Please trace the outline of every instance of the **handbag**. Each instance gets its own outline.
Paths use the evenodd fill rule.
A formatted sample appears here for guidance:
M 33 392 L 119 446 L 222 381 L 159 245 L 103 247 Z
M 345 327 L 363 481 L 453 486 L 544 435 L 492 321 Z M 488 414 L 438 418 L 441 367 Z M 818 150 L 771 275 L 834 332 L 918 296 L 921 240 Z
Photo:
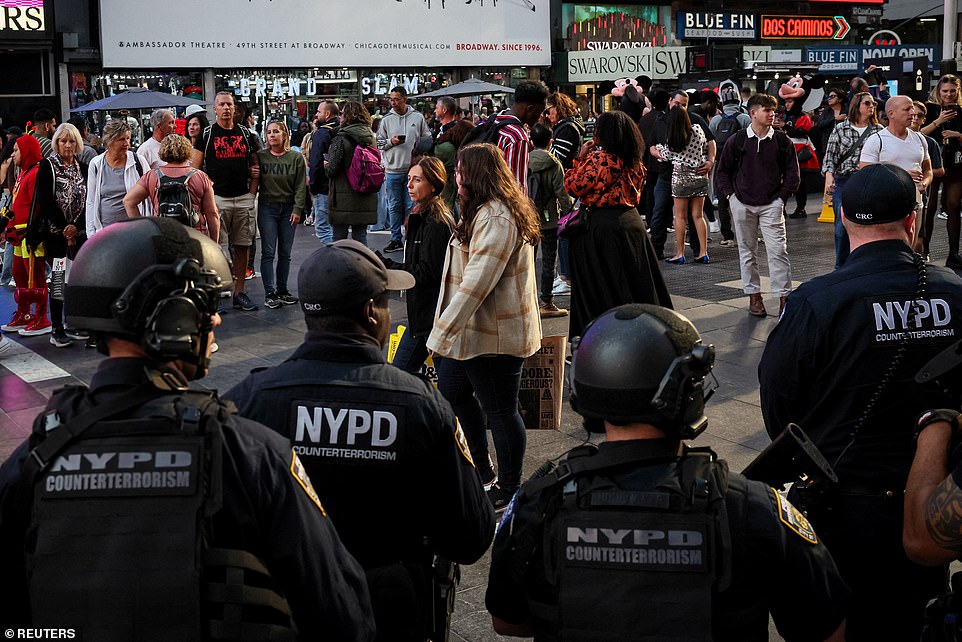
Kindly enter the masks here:
M 580 200 L 577 200 L 570 211 L 565 215 L 559 218 L 557 224 L 557 233 L 559 237 L 568 237 L 580 231 L 587 226 L 587 213 L 588 207 L 581 204 Z
M 814 158 L 814 154 L 811 148 L 810 143 L 806 142 L 805 146 L 798 150 L 797 155 L 797 159 L 799 163 L 806 163 Z

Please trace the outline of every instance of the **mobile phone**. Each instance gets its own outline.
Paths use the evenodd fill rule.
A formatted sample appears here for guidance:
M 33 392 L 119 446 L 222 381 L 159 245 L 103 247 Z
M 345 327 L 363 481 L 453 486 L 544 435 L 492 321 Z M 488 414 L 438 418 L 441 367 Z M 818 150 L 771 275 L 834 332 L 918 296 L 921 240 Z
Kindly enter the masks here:
M 403 144 L 406 140 L 406 135 L 398 135 L 397 137 L 400 144 Z

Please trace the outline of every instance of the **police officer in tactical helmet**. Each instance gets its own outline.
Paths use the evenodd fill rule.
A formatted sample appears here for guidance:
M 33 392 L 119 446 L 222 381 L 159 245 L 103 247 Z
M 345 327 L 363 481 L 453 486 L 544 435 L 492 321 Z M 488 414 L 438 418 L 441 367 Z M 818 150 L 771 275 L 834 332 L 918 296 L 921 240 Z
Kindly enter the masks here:
M 847 591 L 831 558 L 803 517 L 771 488 L 732 472 L 710 449 L 690 447 L 681 441 L 695 436 L 706 427 L 704 381 L 714 362 L 714 346 L 703 344 L 695 327 L 679 313 L 653 305 L 629 304 L 606 312 L 589 325 L 573 352 L 570 374 L 572 407 L 585 418 L 588 430 L 605 432 L 606 442 L 572 450 L 558 467 L 543 468 L 521 488 L 502 517 L 494 543 L 486 600 L 496 631 L 503 635 L 534 636 L 536 640 L 768 640 L 769 613 L 785 640 L 843 640 Z
M 303 343 L 284 364 L 254 372 L 224 396 L 237 404 L 242 415 L 266 424 L 290 441 L 302 460 L 345 544 L 366 570 L 376 619 L 378 640 L 403 641 L 447 639 L 447 615 L 453 606 L 457 571 L 450 562 L 474 564 L 488 548 L 494 533 L 495 517 L 451 407 L 429 382 L 385 363 L 383 352 L 391 325 L 388 291 L 412 288 L 415 278 L 406 272 L 388 269 L 370 249 L 353 240 L 342 240 L 318 249 L 302 264 L 298 276 L 298 293 L 308 332 Z
M 55 392 L 29 437 L 0 468 L 0 565 L 5 571 L 7 599 L 0 601 L 0 619 L 5 625 L 76 629 L 85 639 L 102 641 L 159 640 L 312 639 L 370 640 L 375 632 L 363 570 L 342 545 L 303 468 L 287 442 L 257 423 L 240 418 L 212 392 L 190 389 L 187 381 L 203 376 L 208 366 L 219 294 L 232 283 L 226 260 L 213 240 L 173 220 L 152 218 L 114 224 L 86 243 L 75 260 L 65 295 L 65 315 L 70 326 L 89 330 L 108 357 L 94 373 L 89 387 L 70 386 Z

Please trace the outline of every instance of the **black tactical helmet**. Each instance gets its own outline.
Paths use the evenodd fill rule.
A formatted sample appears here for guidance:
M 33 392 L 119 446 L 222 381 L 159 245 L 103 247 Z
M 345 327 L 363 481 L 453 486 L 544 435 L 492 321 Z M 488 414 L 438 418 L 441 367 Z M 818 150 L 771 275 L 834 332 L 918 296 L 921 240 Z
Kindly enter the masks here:
M 599 430 L 601 419 L 617 424 L 640 422 L 655 425 L 670 435 L 686 439 L 695 437 L 708 426 L 704 412 L 704 377 L 710 373 L 714 360 L 714 346 L 703 346 L 696 328 L 685 317 L 669 309 L 647 304 L 628 304 L 608 311 L 589 324 L 573 352 L 570 374 L 572 408 L 588 420 L 585 425 L 591 430 Z
M 181 359 L 194 363 L 205 371 L 208 336 L 218 305 L 219 294 L 233 283 L 229 266 L 219 246 L 206 236 L 176 221 L 160 218 L 141 218 L 120 222 L 107 227 L 86 242 L 76 257 L 65 289 L 64 308 L 66 321 L 71 327 L 119 337 L 140 344 L 150 356 L 163 360 Z

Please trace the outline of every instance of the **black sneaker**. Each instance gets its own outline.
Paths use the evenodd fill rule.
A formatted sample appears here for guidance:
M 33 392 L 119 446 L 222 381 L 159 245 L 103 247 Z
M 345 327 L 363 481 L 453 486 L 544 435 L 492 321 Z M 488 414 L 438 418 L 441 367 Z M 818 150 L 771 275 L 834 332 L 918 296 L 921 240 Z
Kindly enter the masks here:
M 67 337 L 79 341 L 85 341 L 91 337 L 88 332 L 84 330 L 77 330 L 69 328 L 65 328 L 64 331 Z
M 401 241 L 391 240 L 385 247 L 383 251 L 387 253 L 397 252 L 403 250 L 403 244 Z
M 299 299 L 291 294 L 290 292 L 285 290 L 278 293 L 278 297 L 280 301 L 283 305 L 294 305 L 298 303 Z
M 265 295 L 264 303 L 265 307 L 271 309 L 275 309 L 280 308 L 282 304 L 275 290 L 269 290 Z
M 250 298 L 245 292 L 242 292 L 233 296 L 233 306 L 235 309 L 239 309 L 243 311 L 253 311 L 258 310 L 258 306 L 253 303 Z
M 510 491 L 501 488 L 499 485 L 495 484 L 493 488 L 486 493 L 487 496 L 494 508 L 496 513 L 504 512 L 514 495 L 514 490 Z
M 72 342 L 65 332 L 63 328 L 56 328 L 56 327 L 51 330 L 50 343 L 53 345 L 60 348 L 69 346 Z

